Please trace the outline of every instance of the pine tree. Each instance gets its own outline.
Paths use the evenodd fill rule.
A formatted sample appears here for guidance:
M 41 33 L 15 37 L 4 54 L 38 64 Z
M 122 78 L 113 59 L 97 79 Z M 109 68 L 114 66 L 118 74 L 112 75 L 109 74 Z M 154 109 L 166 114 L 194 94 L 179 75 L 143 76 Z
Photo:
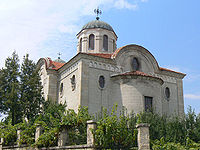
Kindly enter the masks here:
M 29 55 L 27 53 L 26 56 L 24 56 L 21 68 L 20 83 L 20 101 L 23 107 L 22 108 L 23 117 L 27 118 L 29 120 L 33 119 L 41 112 L 41 108 L 44 102 L 44 100 L 42 94 L 42 88 L 39 75 L 38 70 L 36 67 L 36 65 L 33 61 L 29 59 Z
M 3 113 L 5 109 L 4 108 L 4 104 L 3 106 L 4 100 L 4 91 L 3 93 L 4 90 L 2 84 L 3 86 L 4 81 L 3 72 L 1 68 L 0 70 L 0 112 Z
M 1 106 L 1 112 L 9 114 L 8 115 L 8 117 L 12 119 L 12 123 L 13 125 L 21 121 L 21 114 L 19 98 L 19 67 L 20 67 L 19 63 L 19 59 L 17 54 L 15 53 L 17 52 L 13 52 L 12 57 L 8 57 L 5 62 L 5 68 L 1 70 L 0 76 L 1 80 L 0 88 L 1 90 L 0 96 Z

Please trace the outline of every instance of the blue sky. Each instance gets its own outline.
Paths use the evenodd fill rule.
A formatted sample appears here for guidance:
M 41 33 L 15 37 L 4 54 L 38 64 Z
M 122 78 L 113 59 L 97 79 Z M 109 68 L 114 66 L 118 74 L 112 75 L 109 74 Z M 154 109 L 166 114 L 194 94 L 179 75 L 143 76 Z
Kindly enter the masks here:
M 4 61 L 15 49 L 19 55 L 21 59 L 26 53 L 30 54 L 31 59 L 37 60 L 42 57 L 50 57 L 56 59 L 58 51 L 62 53 L 62 59 L 67 61 L 76 54 L 76 46 L 77 44 L 76 35 L 80 30 L 83 25 L 90 21 L 95 19 L 94 9 L 98 6 L 102 9 L 103 13 L 100 17 L 100 19 L 110 24 L 113 28 L 118 36 L 117 46 L 120 47 L 129 44 L 136 44 L 141 45 L 148 49 L 156 58 L 160 66 L 182 72 L 187 74 L 184 80 L 184 89 L 185 111 L 190 104 L 198 114 L 200 112 L 200 67 L 198 60 L 200 53 L 198 44 L 200 43 L 200 0 L 95 0 L 75 0 L 77 1 L 66 0 L 0 0 L 0 59 L 0 67 L 4 67 Z

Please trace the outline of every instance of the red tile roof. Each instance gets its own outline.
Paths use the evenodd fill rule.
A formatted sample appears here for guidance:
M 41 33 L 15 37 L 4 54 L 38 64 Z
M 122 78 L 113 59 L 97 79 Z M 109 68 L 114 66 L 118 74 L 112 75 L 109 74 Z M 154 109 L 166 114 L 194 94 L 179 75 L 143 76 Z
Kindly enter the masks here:
M 51 64 L 50 69 L 57 70 L 62 67 L 65 63 L 63 63 L 52 61 L 52 66 Z
M 186 75 L 186 74 L 179 72 L 175 71 L 165 68 L 160 67 L 158 68 L 162 71 L 167 71 L 176 73 Z
M 112 54 L 98 53 L 86 53 L 86 54 L 94 56 L 96 56 L 104 58 L 111 59 L 111 57 L 116 55 L 123 47 L 122 47 L 118 49 L 113 53 Z M 65 63 L 55 62 L 57 61 L 52 61 L 50 64 L 49 69 L 57 70 L 61 68 Z M 143 72 L 138 71 L 134 71 L 132 72 L 128 72 L 120 75 L 139 75 L 152 77 L 154 76 L 151 76 L 147 74 L 146 74 Z M 184 75 L 186 75 L 186 74 L 179 72 L 175 71 L 165 68 L 160 67 L 158 68 L 162 71 L 167 71 L 176 73 Z
M 116 56 L 119 51 L 123 48 L 126 46 L 124 46 L 119 48 L 115 51 L 115 52 L 111 54 L 97 53 L 85 53 L 89 55 L 98 56 L 104 58 L 110 58 Z M 162 71 L 167 71 L 176 73 L 186 75 L 183 73 L 175 71 L 165 68 L 160 67 L 158 68 Z

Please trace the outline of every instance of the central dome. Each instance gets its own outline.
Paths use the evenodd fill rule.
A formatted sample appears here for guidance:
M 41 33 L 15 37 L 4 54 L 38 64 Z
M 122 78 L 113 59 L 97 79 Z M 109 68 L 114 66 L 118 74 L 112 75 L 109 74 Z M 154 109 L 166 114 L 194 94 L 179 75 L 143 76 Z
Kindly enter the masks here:
M 95 21 L 91 21 L 86 24 L 82 27 L 82 30 L 87 29 L 100 28 L 105 29 L 111 31 L 115 32 L 114 31 L 113 29 L 108 23 L 98 20 L 93 20 Z

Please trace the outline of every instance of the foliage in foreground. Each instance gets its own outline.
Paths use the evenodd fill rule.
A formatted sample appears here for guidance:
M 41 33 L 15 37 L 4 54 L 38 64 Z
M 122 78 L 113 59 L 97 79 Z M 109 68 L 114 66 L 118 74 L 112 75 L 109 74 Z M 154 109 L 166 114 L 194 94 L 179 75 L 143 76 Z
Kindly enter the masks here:
M 101 115 L 97 122 L 97 129 L 94 133 L 95 135 L 96 143 L 97 147 L 105 148 L 118 149 L 122 148 L 123 149 L 129 149 L 137 146 L 137 141 L 136 143 L 137 138 L 137 134 L 136 123 L 137 119 L 135 115 L 129 116 L 130 115 L 125 115 L 125 111 L 121 111 L 120 115 L 118 117 L 117 112 L 117 107 L 113 107 L 111 114 L 108 113 L 106 109 L 103 109 L 101 113 Z
M 186 145 L 183 145 L 179 143 L 170 142 L 166 142 L 164 138 L 163 137 L 159 140 L 155 140 L 153 143 L 152 149 L 155 150 L 199 150 L 200 148 L 200 143 L 196 143 L 190 139 L 188 137 L 186 140 Z
M 142 113 L 137 115 L 133 114 L 126 114 L 126 111 L 124 110 L 119 114 L 117 114 L 117 110 L 115 106 L 110 114 L 105 110 L 107 109 L 102 109 L 102 111 L 97 119 L 97 130 L 93 132 L 95 136 L 96 140 L 96 146 L 102 149 L 108 149 L 106 148 L 115 149 L 132 149 L 137 146 L 137 134 L 136 123 L 150 123 L 150 134 L 151 148 L 154 150 L 186 150 L 193 149 L 195 150 L 200 149 L 200 115 L 196 115 L 190 108 L 188 112 L 183 118 L 173 117 L 160 116 L 156 114 L 149 112 Z M 0 136 L 5 139 L 5 145 L 11 145 L 16 144 L 17 137 L 16 130 L 20 128 L 21 130 L 21 139 L 19 142 L 22 144 L 27 144 L 33 146 L 43 147 L 56 146 L 57 144 L 59 132 L 64 128 L 67 128 L 69 135 L 69 141 L 68 145 L 86 144 L 87 135 L 86 130 L 86 122 L 94 117 L 89 115 L 87 107 L 80 107 L 78 113 L 75 113 L 74 110 L 65 110 L 66 105 L 57 104 L 53 104 L 49 102 L 44 105 L 44 112 L 39 115 L 34 122 L 28 122 L 24 121 L 20 123 L 13 126 L 10 122 L 1 122 L 1 126 L 5 126 L 0 131 Z M 34 139 L 35 130 L 39 124 L 43 129 L 43 133 L 36 142 Z
M 28 122 L 24 121 L 13 126 L 11 122 L 5 123 L 1 122 L 0 137 L 4 137 L 4 145 L 13 145 L 17 143 L 17 135 L 16 130 L 19 129 L 21 130 L 21 135 L 20 144 L 26 144 L 30 146 L 47 147 L 51 146 L 55 146 L 57 145 L 58 135 L 59 133 L 64 127 L 67 128 L 69 134 L 70 140 L 68 144 L 70 145 L 81 144 L 85 144 L 86 142 L 87 137 L 86 122 L 91 119 L 91 116 L 89 115 L 87 107 L 80 107 L 77 114 L 76 112 L 75 114 L 74 110 L 68 109 L 70 110 L 65 110 L 66 105 L 58 104 L 54 104 L 50 102 L 47 102 L 44 107 L 45 111 L 38 116 L 34 122 Z M 43 128 L 43 132 L 42 134 L 36 142 L 35 139 L 35 131 L 37 126 L 41 126 Z

